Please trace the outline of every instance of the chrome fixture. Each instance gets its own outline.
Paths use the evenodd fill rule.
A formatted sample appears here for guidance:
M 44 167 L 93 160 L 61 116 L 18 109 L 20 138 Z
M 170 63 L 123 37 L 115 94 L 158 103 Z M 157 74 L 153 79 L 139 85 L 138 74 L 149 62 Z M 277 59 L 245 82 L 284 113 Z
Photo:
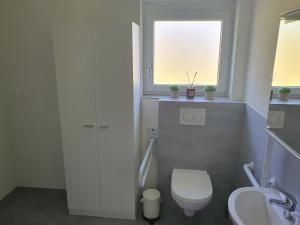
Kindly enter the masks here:
M 273 184 L 271 187 L 279 191 L 280 193 L 284 195 L 284 200 L 276 199 L 271 199 L 269 200 L 270 204 L 276 205 L 284 209 L 284 217 L 288 219 L 292 219 L 291 213 L 295 211 L 297 205 L 297 201 L 295 197 L 291 194 L 287 192 L 279 187 Z

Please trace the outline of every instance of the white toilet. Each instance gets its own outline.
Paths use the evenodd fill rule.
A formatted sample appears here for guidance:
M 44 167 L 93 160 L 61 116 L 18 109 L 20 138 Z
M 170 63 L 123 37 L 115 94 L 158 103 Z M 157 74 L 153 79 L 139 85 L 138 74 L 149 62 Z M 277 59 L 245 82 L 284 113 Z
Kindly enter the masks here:
M 210 201 L 212 197 L 213 190 L 210 178 L 206 171 L 196 170 L 177 169 L 173 169 L 172 175 L 171 188 L 172 197 L 176 201 L 177 205 L 183 209 L 186 216 L 191 217 L 193 216 L 195 212 L 200 210 L 206 206 Z

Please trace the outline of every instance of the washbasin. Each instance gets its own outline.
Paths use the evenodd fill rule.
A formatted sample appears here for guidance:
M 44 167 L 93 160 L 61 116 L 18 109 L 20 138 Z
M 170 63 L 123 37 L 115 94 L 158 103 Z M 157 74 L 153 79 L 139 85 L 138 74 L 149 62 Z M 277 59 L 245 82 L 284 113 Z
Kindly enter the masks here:
M 278 206 L 269 203 L 269 199 L 283 199 L 284 197 L 281 193 L 274 189 L 270 188 L 245 187 L 236 190 L 230 195 L 228 203 L 229 212 L 231 217 L 232 222 L 236 225 L 293 225 L 295 221 L 284 218 L 284 214 L 283 209 Z

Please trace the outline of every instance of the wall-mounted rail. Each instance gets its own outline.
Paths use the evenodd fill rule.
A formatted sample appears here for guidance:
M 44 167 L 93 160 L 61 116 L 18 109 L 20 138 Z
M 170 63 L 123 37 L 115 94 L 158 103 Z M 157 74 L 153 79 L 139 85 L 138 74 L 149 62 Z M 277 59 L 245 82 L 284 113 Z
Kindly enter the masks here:
M 252 163 L 246 164 L 244 165 L 243 168 L 252 185 L 254 187 L 259 187 L 259 185 L 254 175 L 253 174 L 254 166 L 254 162 L 250 162 Z
M 156 139 L 154 138 L 150 138 L 149 140 L 149 144 L 146 152 L 140 167 L 139 169 L 138 180 L 138 184 L 140 188 L 144 188 L 145 183 L 149 172 L 153 157 L 154 149 L 154 144 L 156 141 Z

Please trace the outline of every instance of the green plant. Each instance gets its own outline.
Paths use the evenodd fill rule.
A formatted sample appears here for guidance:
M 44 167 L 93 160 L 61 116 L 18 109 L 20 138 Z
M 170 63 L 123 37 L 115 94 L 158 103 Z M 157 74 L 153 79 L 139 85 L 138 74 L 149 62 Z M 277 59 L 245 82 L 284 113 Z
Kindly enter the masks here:
M 170 88 L 171 91 L 179 91 L 179 87 L 176 85 L 171 85 Z
M 205 91 L 203 92 L 215 92 L 216 90 L 215 86 L 214 86 L 209 85 L 205 86 L 203 90 Z
M 284 94 L 290 94 L 291 93 L 291 89 L 287 87 L 283 87 L 279 89 L 278 92 Z

